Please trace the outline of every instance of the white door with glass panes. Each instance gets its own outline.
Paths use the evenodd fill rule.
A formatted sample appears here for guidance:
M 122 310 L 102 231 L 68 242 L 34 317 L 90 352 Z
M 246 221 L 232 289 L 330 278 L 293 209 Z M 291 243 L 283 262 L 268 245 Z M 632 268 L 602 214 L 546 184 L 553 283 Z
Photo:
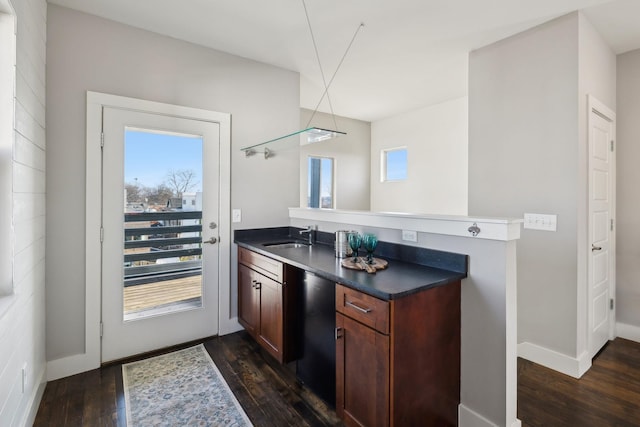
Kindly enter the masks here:
M 219 167 L 220 127 L 219 123 L 109 107 L 103 107 L 102 192 L 102 225 L 103 229 L 101 289 L 102 311 L 102 363 L 185 342 L 218 334 L 218 267 Z

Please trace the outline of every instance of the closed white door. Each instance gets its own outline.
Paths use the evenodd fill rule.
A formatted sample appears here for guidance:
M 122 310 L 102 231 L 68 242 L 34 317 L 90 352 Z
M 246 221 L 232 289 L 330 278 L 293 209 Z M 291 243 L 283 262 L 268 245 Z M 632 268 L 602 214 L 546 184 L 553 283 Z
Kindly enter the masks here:
M 218 330 L 218 269 L 219 163 L 220 127 L 217 123 L 123 109 L 103 107 L 102 190 L 102 272 L 101 276 L 102 328 L 101 360 L 105 362 L 217 334 Z
M 615 273 L 614 214 L 615 209 L 614 200 L 615 191 L 614 118 L 606 116 L 604 112 L 592 108 L 590 112 L 589 125 L 589 232 L 590 241 L 588 309 L 589 319 L 589 350 L 592 358 L 613 337 L 614 313 L 614 277 Z

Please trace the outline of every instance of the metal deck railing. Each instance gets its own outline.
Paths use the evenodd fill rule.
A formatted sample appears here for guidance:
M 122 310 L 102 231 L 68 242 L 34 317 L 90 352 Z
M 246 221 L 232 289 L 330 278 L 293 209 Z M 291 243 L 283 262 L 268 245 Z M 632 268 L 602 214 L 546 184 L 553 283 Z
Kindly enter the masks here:
M 202 271 L 202 211 L 169 211 L 159 212 L 124 213 L 125 224 L 124 237 L 124 287 L 200 275 Z M 175 260 L 168 261 L 171 257 Z

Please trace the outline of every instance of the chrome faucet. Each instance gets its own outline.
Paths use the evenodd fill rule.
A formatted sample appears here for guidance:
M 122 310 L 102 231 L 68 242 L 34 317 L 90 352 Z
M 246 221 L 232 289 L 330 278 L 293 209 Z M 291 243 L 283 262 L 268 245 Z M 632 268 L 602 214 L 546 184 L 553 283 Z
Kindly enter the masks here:
M 304 234 L 308 234 L 308 243 L 309 245 L 313 245 L 315 241 L 315 232 L 317 228 L 317 226 L 313 225 L 308 225 L 306 229 L 304 230 L 300 230 L 299 233 L 300 235 Z

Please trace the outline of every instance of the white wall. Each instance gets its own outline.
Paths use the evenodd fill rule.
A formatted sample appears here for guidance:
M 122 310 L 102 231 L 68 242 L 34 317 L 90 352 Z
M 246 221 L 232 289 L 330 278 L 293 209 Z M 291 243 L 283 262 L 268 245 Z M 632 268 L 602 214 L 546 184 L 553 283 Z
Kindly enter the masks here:
M 45 369 L 45 275 L 45 92 L 46 0 L 11 0 L 17 16 L 17 34 L 15 112 L 15 131 L 13 135 L 13 208 L 12 217 L 14 232 L 13 263 L 13 296 L 0 297 L 0 426 L 31 424 L 44 389 Z M 22 368 L 26 366 L 26 385 L 22 391 Z
M 471 53 L 469 78 L 469 211 L 470 215 L 502 215 L 522 217 L 524 212 L 558 214 L 558 231 L 554 233 L 524 229 L 519 243 L 518 272 L 518 340 L 536 343 L 564 354 L 575 354 L 577 261 L 576 246 L 578 109 L 578 60 L 577 17 L 571 14 Z
M 84 352 L 85 202 L 85 99 L 87 90 L 211 110 L 232 115 L 232 156 L 231 160 L 232 178 L 232 207 L 242 209 L 242 223 L 233 225 L 244 228 L 281 225 L 288 219 L 287 207 L 297 205 L 299 190 L 298 150 L 282 151 L 267 161 L 260 155 L 247 158 L 239 149 L 288 132 L 299 127 L 299 74 L 56 6 L 50 4 L 48 16 L 47 73 L 48 149 L 47 186 L 48 258 L 47 269 L 47 360 L 52 361 Z M 236 299 L 235 286 L 232 286 L 231 306 L 235 315 Z M 235 267 L 226 267 L 232 269 L 231 283 L 235 283 Z M 231 266 L 236 264 L 233 250 Z
M 503 215 L 520 218 L 525 213 L 545 213 L 559 215 L 557 232 L 547 232 L 524 229 L 518 247 L 518 341 L 529 343 L 564 357 L 577 364 L 585 349 L 584 337 L 586 309 L 586 198 L 588 189 L 586 175 L 586 94 L 591 93 L 604 102 L 615 101 L 615 58 L 580 13 L 573 13 L 473 52 L 470 56 L 469 116 L 469 215 Z
M 578 157 L 578 180 L 579 184 L 577 222 L 578 229 L 577 238 L 578 270 L 577 303 L 577 333 L 576 356 L 588 355 L 588 336 L 589 331 L 587 315 L 588 307 L 588 258 L 591 253 L 588 226 L 588 163 L 589 159 L 588 136 L 588 96 L 592 95 L 611 110 L 615 112 L 616 108 L 616 55 L 584 15 L 580 13 L 579 18 L 578 36 L 579 40 L 579 96 L 578 103 L 579 119 L 578 128 L 579 132 Z
M 467 215 L 468 137 L 468 97 L 462 97 L 393 117 L 371 123 L 371 210 L 380 212 L 384 211 L 460 215 Z M 381 150 L 406 146 L 408 154 L 408 177 L 406 181 L 390 182 L 381 182 Z
M 330 114 L 316 112 L 310 125 L 326 129 L 336 130 L 348 133 L 346 135 L 319 143 L 300 146 L 300 207 L 306 207 L 308 187 L 308 157 L 313 156 L 334 158 L 335 192 L 335 208 L 353 210 L 369 210 L 369 198 L 370 190 L 369 186 L 371 137 L 371 123 L 338 116 L 336 115 L 337 129 Z M 313 111 L 306 109 L 301 109 L 300 125 L 301 129 L 306 127 L 312 115 Z
M 640 50 L 635 50 L 618 56 L 617 61 L 617 227 L 617 290 L 616 294 L 618 322 L 629 326 L 624 337 L 640 340 L 640 268 L 640 229 L 638 225 L 638 212 L 640 212 L 640 200 L 638 196 L 638 182 L 640 182 L 640 169 L 638 165 L 640 157 L 640 108 Z

